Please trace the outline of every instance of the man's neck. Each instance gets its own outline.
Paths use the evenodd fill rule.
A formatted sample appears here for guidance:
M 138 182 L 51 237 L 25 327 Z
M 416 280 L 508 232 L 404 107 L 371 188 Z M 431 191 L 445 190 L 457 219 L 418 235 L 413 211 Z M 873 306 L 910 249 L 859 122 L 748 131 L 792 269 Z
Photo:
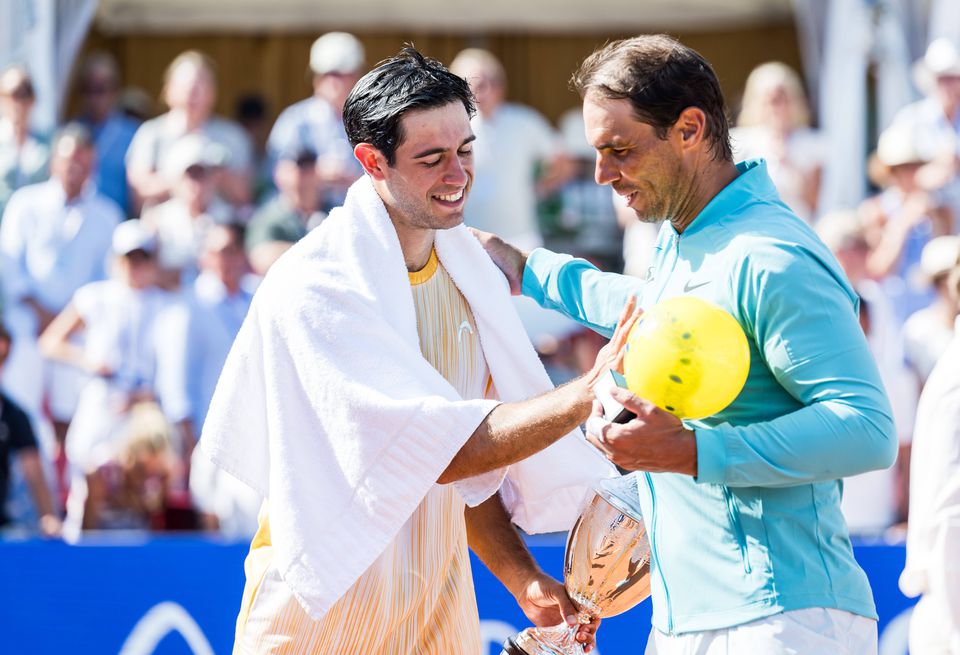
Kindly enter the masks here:
M 675 230 L 680 234 L 695 220 L 710 201 L 735 179 L 739 174 L 733 162 L 716 162 L 711 160 L 698 172 L 690 177 L 689 186 L 681 200 L 674 217 L 670 221 Z
M 399 224 L 388 209 L 395 227 L 406 267 L 408 271 L 413 272 L 423 269 L 427 264 L 434 246 L 435 230 L 422 228 L 414 228 Z

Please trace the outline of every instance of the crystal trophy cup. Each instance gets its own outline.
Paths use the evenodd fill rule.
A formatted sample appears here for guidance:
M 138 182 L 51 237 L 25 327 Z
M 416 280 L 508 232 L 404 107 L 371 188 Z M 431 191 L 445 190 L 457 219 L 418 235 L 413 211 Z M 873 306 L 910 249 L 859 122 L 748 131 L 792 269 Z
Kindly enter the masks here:
M 650 545 L 639 509 L 635 475 L 604 480 L 596 485 L 592 496 L 568 535 L 564 561 L 564 586 L 569 597 L 578 611 L 577 617 L 580 624 L 585 624 L 597 617 L 610 617 L 624 612 L 650 596 Z M 562 624 L 547 628 L 528 628 L 504 642 L 501 655 L 583 655 L 583 647 L 575 639 L 579 625 L 569 626 Z

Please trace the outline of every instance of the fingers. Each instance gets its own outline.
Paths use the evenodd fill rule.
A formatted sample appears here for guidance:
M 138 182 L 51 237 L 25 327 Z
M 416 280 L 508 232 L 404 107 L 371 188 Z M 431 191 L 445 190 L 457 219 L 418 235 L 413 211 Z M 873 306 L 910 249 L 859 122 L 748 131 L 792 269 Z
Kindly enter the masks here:
M 584 651 L 589 652 L 593 649 L 596 643 L 596 636 L 601 620 L 597 617 L 592 619 L 590 623 L 585 624 L 581 624 L 578 630 L 576 640 L 584 645 Z
M 586 436 L 587 440 L 592 445 L 609 459 L 613 457 L 613 453 L 609 449 L 605 443 L 605 439 L 601 439 L 598 435 L 588 432 Z
M 602 405 L 598 401 L 594 401 L 593 412 L 586 422 L 585 427 L 587 434 L 594 434 L 600 441 L 604 441 L 604 429 L 611 424 L 604 416 Z
M 592 408 L 591 417 L 604 417 L 604 409 L 602 403 L 598 399 L 594 399 L 592 404 Z
M 625 341 L 630 331 L 643 312 L 639 305 L 635 296 L 630 296 L 627 301 L 621 313 L 611 341 L 621 344 Z

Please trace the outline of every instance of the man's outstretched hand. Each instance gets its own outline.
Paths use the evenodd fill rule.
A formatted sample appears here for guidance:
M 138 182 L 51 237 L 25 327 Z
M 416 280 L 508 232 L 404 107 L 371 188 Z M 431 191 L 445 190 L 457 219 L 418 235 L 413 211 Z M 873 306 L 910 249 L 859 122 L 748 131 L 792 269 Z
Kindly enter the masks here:
M 524 267 L 529 253 L 522 251 L 503 240 L 495 234 L 481 231 L 474 228 L 469 228 L 480 242 L 493 262 L 498 266 L 509 282 L 511 294 L 520 295 L 521 291 Z

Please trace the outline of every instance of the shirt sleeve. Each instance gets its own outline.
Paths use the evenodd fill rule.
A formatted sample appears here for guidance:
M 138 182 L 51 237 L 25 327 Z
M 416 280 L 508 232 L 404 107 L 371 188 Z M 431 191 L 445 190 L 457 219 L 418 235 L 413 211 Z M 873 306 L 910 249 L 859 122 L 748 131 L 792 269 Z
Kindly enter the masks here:
M 629 297 L 640 293 L 645 283 L 640 279 L 623 275 L 602 272 L 585 260 L 539 248 L 529 254 L 523 274 L 522 294 L 534 300 L 542 307 L 554 310 L 607 337 L 611 337 L 623 308 Z
M 30 448 L 36 449 L 38 446 L 34 432 L 29 419 L 25 413 L 19 408 L 7 401 L 7 403 L 4 414 L 10 433 L 10 450 L 14 452 Z
M 841 478 L 891 466 L 897 454 L 897 439 L 890 406 L 865 337 L 859 325 L 856 303 L 826 264 L 804 247 L 788 244 L 760 246 L 753 249 L 736 272 L 741 316 L 749 338 L 753 338 L 767 367 L 778 382 L 803 407 L 771 420 L 736 426 L 726 425 L 696 429 L 698 482 L 742 486 L 788 486 Z
M 157 167 L 158 135 L 156 126 L 151 120 L 140 126 L 134 134 L 126 153 L 125 163 L 128 170 L 155 171 Z

